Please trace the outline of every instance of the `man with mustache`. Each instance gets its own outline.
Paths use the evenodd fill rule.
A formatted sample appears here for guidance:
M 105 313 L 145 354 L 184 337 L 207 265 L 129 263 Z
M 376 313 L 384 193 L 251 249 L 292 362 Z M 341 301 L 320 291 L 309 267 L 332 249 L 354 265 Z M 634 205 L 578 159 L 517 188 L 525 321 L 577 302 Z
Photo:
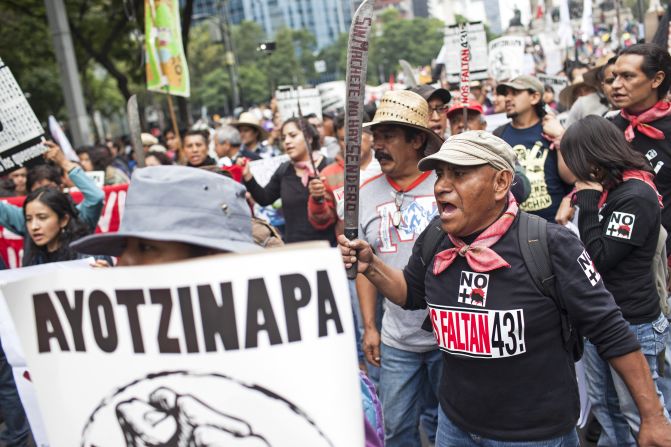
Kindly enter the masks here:
M 372 130 L 375 157 L 379 162 L 382 174 L 371 178 L 362 185 L 360 193 L 360 234 L 386 262 L 399 268 L 403 267 L 412 250 L 416 238 L 424 229 L 435 213 L 436 206 L 432 191 L 435 178 L 431 173 L 421 173 L 416 166 L 426 150 L 435 151 L 443 140 L 429 128 L 429 107 L 425 99 L 417 93 L 406 91 L 385 92 L 372 122 L 363 124 Z M 376 324 L 377 290 L 363 275 L 358 275 L 357 286 L 364 328 L 363 349 L 368 362 L 381 368 L 379 386 L 385 424 L 385 443 L 386 447 L 420 445 L 418 428 L 420 411 L 424 405 L 423 393 L 428 385 L 435 394 L 440 374 L 440 357 L 434 337 L 420 328 L 426 313 L 404 310 L 386 300 L 380 333 Z

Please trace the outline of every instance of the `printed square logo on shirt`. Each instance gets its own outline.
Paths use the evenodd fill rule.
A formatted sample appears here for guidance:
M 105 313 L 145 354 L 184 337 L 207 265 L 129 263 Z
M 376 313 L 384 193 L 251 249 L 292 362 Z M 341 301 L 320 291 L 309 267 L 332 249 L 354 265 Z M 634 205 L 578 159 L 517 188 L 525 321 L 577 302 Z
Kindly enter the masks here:
M 577 260 L 578 263 L 590 282 L 591 285 L 594 286 L 600 281 L 601 277 L 594 265 L 594 264 L 586 250 L 584 250 Z
M 609 236 L 629 240 L 633 231 L 635 220 L 635 215 L 621 212 L 614 212 L 611 216 L 605 233 Z
M 461 271 L 460 284 L 457 302 L 481 307 L 485 307 L 489 282 L 489 275 L 484 273 L 480 273 L 465 271 Z

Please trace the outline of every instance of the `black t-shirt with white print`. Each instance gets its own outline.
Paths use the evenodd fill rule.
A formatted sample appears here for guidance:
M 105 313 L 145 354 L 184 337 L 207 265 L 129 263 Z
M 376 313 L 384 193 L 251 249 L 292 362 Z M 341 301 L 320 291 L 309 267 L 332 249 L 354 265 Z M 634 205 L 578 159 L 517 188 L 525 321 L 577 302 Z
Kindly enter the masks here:
M 654 182 L 663 200 L 664 207 L 662 210 L 662 224 L 670 235 L 671 233 L 671 115 L 652 122 L 648 124 L 663 132 L 666 137 L 662 140 L 656 140 L 640 133 L 638 130 L 634 129 L 635 136 L 631 143 L 632 147 L 647 158 L 655 172 L 655 177 Z M 628 127 L 629 122 L 619 114 L 612 118 L 612 122 L 623 131 Z M 668 238 L 666 246 L 667 254 L 671 255 L 671 238 Z
M 660 314 L 659 296 L 656 289 L 651 267 L 659 235 L 661 214 L 656 192 L 648 185 L 638 179 L 630 179 L 622 183 L 609 192 L 606 202 L 599 211 L 598 204 L 601 193 L 595 190 L 583 190 L 576 192 L 575 201 L 580 208 L 579 223 L 580 236 L 597 269 L 602 276 L 606 287 L 613 295 L 625 318 L 633 324 L 640 324 L 654 321 Z
M 450 267 L 436 277 L 433 273 L 432 263 L 425 268 L 421 259 L 422 247 L 426 231 L 418 238 L 404 273 L 408 288 L 407 309 L 427 308 L 438 346 L 443 351 L 444 365 L 440 388 L 440 407 L 459 428 L 488 438 L 509 441 L 534 441 L 554 438 L 565 434 L 575 426 L 579 413 L 579 400 L 573 360 L 565 348 L 561 337 L 559 312 L 552 298 L 545 296 L 538 290 L 527 269 L 519 248 L 518 231 L 519 216 L 510 228 L 492 248 L 510 264 L 512 268 L 502 268 L 485 273 L 473 272 L 464 257 L 458 256 Z M 638 348 L 638 344 L 611 295 L 606 289 L 580 240 L 566 228 L 548 223 L 548 242 L 553 269 L 568 312 L 575 326 L 596 344 L 600 353 L 605 359 L 631 352 Z M 439 251 L 452 246 L 448 238 L 444 238 Z

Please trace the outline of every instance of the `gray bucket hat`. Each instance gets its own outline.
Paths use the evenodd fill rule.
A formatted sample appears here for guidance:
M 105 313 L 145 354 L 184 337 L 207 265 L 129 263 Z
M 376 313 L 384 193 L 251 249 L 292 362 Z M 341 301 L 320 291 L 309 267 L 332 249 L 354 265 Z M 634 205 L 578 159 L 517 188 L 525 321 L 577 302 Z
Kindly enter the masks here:
M 261 250 L 252 240 L 251 213 L 245 199 L 246 188 L 228 177 L 195 168 L 178 166 L 155 166 L 135 170 L 129 187 L 119 232 L 91 235 L 70 243 L 73 249 L 86 254 L 119 256 L 124 250 L 126 237 L 134 237 L 158 241 L 173 241 L 231 252 L 241 252 Z

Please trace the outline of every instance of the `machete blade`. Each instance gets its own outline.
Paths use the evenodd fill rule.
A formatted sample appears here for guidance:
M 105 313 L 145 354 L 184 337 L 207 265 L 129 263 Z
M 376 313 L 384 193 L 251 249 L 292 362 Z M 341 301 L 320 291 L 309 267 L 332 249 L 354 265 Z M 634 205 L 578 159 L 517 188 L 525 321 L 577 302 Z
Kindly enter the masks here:
M 348 42 L 346 84 L 345 131 L 345 171 L 344 194 L 344 234 L 350 240 L 356 239 L 358 235 L 359 215 L 360 148 L 362 133 L 362 124 L 366 82 L 368 49 L 372 23 L 374 0 L 364 0 L 354 14 L 351 24 Z M 356 264 L 347 270 L 347 276 L 351 279 L 356 278 L 357 268 Z

